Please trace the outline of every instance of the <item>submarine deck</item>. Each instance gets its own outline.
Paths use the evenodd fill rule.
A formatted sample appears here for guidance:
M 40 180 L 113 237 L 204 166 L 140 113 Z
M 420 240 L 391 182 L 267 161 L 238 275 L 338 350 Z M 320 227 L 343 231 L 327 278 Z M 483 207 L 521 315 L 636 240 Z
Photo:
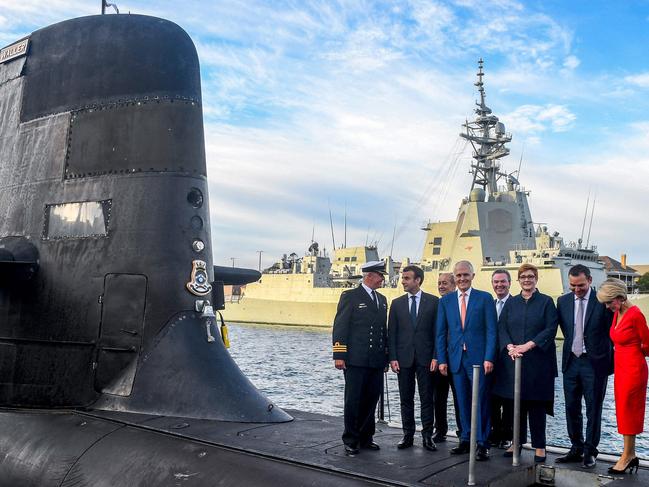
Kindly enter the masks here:
M 335 485 L 459 486 L 467 485 L 469 455 L 450 456 L 449 450 L 458 443 L 455 438 L 449 438 L 446 442 L 439 444 L 437 452 L 427 452 L 416 439 L 414 447 L 406 450 L 398 450 L 395 445 L 401 437 L 401 430 L 384 424 L 377 424 L 375 440 L 381 447 L 380 451 L 361 450 L 359 455 L 351 458 L 345 455 L 341 439 L 342 418 L 297 411 L 287 411 L 294 417 L 294 421 L 283 423 L 261 424 L 210 421 L 103 411 L 86 411 L 72 413 L 123 424 L 127 427 L 165 433 L 177 437 L 222 448 L 231 452 L 239 452 L 258 457 L 259 462 L 278 461 L 312 470 L 314 476 L 312 485 L 324 485 L 316 480 L 323 474 L 336 476 Z M 476 464 L 476 485 L 489 486 L 519 486 L 534 485 L 538 474 L 533 465 L 533 451 L 523 450 L 520 467 L 512 467 L 510 458 L 503 458 L 502 450 L 492 449 L 490 460 Z M 555 481 L 545 485 L 570 486 L 606 485 L 645 486 L 649 484 L 649 470 L 643 465 L 637 474 L 612 476 L 606 473 L 611 464 L 600 459 L 595 469 L 587 471 L 576 465 L 545 469 L 555 476 Z M 264 485 L 294 485 L 290 479 L 280 475 L 275 482 L 268 478 L 264 479 Z M 554 460 L 559 455 L 548 452 L 547 466 L 555 467 Z

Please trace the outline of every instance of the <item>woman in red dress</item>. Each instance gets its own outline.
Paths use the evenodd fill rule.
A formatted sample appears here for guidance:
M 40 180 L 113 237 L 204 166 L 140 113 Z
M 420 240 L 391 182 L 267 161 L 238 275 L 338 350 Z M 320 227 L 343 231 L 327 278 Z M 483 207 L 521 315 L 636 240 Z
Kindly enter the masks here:
M 609 473 L 623 473 L 628 469 L 637 471 L 639 461 L 635 454 L 635 436 L 643 432 L 643 428 L 647 389 L 648 371 L 645 356 L 649 356 L 649 331 L 645 317 L 637 306 L 633 306 L 627 301 L 626 284 L 619 279 L 609 279 L 601 285 L 596 298 L 615 313 L 610 331 L 610 336 L 614 344 L 614 385 L 616 412 L 618 431 L 624 437 L 624 451 L 614 467 L 609 468 Z

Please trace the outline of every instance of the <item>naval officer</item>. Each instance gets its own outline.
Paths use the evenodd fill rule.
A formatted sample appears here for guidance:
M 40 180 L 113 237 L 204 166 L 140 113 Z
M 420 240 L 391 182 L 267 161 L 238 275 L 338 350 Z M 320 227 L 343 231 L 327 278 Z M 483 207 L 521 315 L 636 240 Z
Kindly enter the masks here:
M 363 280 L 357 288 L 343 292 L 338 303 L 332 334 L 334 367 L 344 372 L 345 383 L 344 402 L 344 432 L 342 436 L 346 455 L 353 456 L 358 454 L 361 448 L 372 450 L 381 449 L 373 440 L 375 429 L 375 409 L 382 390 L 383 372 L 388 362 L 387 347 L 387 299 L 375 290 L 383 286 L 385 271 L 385 263 L 380 261 L 367 262 L 362 268 Z
M 415 430 L 414 403 L 415 381 L 418 386 L 421 409 L 422 435 L 422 445 L 426 450 L 435 451 L 436 446 L 432 438 L 434 425 L 434 378 L 433 371 L 437 367 L 434 361 L 435 333 L 435 322 L 437 314 L 438 298 L 422 291 L 420 287 L 424 279 L 424 271 L 419 267 L 412 265 L 405 267 L 402 272 L 402 285 L 407 293 L 391 302 L 388 325 L 390 367 L 398 376 L 402 423 L 404 435 L 397 445 L 399 449 L 412 447 Z

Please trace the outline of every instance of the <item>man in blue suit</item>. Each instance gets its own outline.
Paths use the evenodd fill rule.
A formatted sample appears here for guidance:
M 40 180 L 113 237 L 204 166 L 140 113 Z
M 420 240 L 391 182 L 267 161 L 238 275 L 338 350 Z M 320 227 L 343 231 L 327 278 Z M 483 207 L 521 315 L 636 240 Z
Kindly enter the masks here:
M 479 404 L 476 436 L 477 444 L 476 460 L 483 461 L 489 459 L 489 447 L 488 438 L 490 427 L 489 375 L 493 370 L 497 345 L 497 317 L 491 294 L 470 287 L 475 276 L 472 264 L 467 261 L 458 261 L 454 267 L 454 274 L 457 290 L 442 297 L 439 302 L 436 326 L 436 346 L 439 372 L 444 375 L 451 371 L 457 393 L 462 425 L 460 444 L 451 450 L 451 454 L 464 454 L 470 451 L 471 404 L 473 365 L 481 365 L 479 389 Z

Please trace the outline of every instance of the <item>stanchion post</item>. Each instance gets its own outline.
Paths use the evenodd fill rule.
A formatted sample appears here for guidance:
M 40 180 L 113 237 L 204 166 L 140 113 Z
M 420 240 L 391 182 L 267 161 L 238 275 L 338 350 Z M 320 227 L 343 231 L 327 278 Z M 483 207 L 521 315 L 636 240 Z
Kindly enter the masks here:
M 515 360 L 514 387 L 514 400 L 513 423 L 513 442 L 512 446 L 513 450 L 512 464 L 515 468 L 520 465 L 520 454 L 521 440 L 520 436 L 521 410 L 521 384 L 522 362 L 522 358 L 518 356 Z
M 379 404 L 379 418 L 378 418 L 380 422 L 385 422 L 384 417 L 384 412 L 385 406 L 384 408 L 385 400 L 385 382 L 387 379 L 387 372 L 384 372 L 384 379 L 382 382 L 382 387 Z
M 471 486 L 475 485 L 476 448 L 477 438 L 477 432 L 479 397 L 479 389 L 481 365 L 473 365 L 472 395 L 471 408 L 471 419 L 470 442 L 470 451 L 468 480 L 467 485 Z

